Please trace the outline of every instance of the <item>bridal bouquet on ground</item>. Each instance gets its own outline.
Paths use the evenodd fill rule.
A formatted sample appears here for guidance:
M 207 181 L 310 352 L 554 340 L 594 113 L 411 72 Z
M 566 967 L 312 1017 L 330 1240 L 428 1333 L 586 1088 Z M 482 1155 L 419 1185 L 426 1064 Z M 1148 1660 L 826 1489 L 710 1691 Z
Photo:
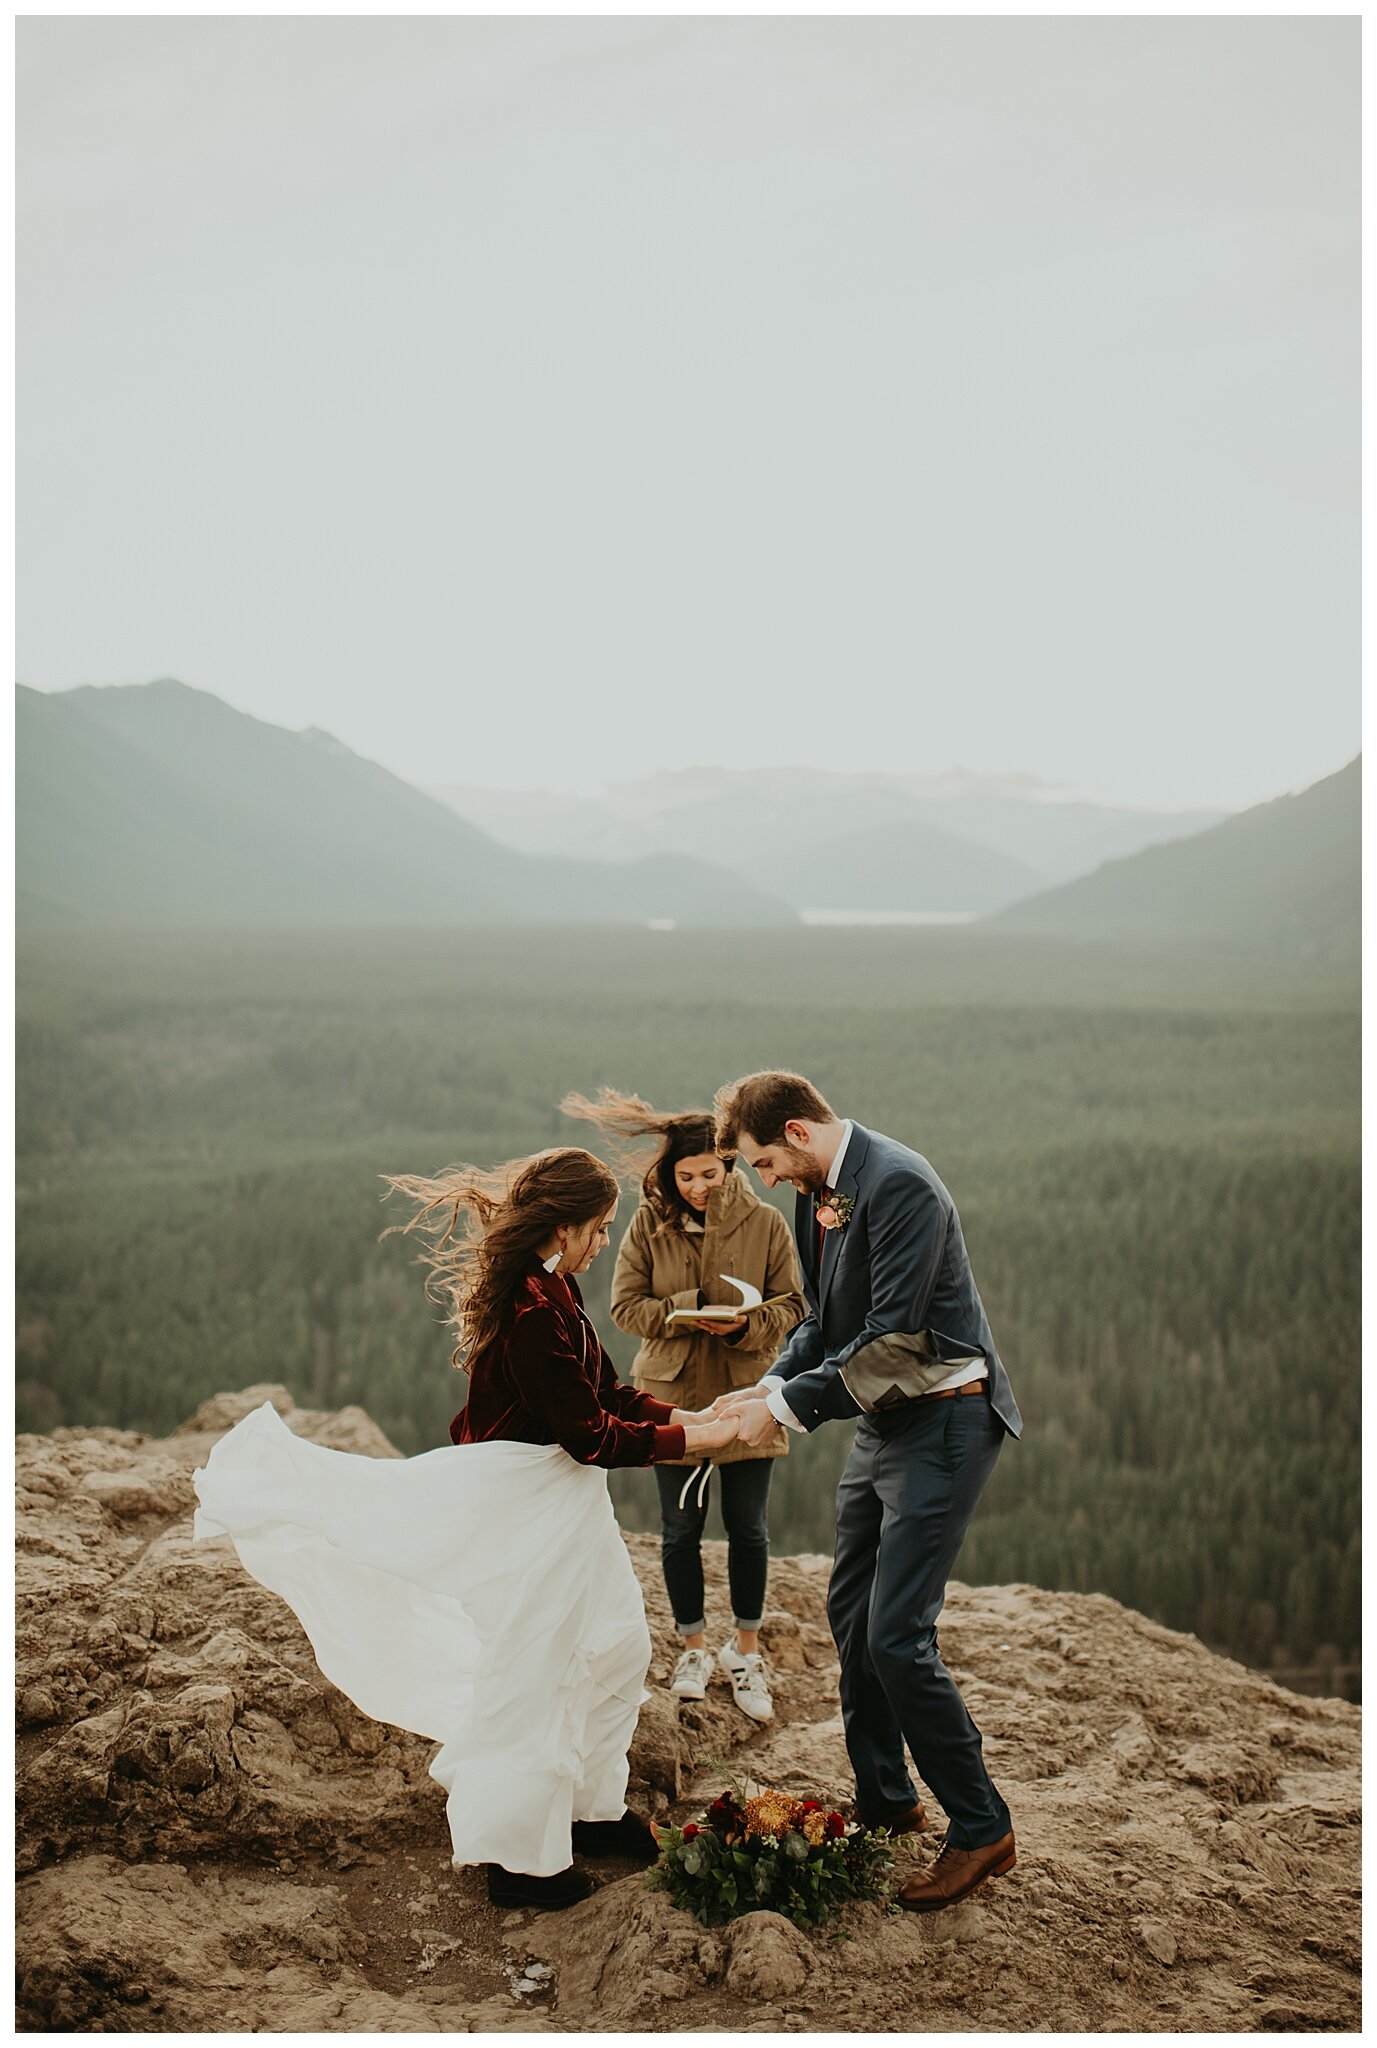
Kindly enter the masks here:
M 701 1822 L 659 1830 L 660 1857 L 647 1879 L 705 1924 L 719 1923 L 759 1909 L 778 1912 L 799 1925 L 819 1924 L 850 1899 L 883 1899 L 887 1894 L 892 1867 L 889 1832 L 862 1829 L 816 1799 L 800 1799 L 767 1787 L 750 1796 L 735 1785 L 709 1805 Z

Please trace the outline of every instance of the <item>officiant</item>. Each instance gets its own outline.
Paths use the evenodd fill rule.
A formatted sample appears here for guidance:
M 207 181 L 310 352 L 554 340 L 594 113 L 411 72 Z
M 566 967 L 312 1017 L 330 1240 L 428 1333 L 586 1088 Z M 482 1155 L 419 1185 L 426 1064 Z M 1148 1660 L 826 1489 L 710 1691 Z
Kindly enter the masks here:
M 616 1326 L 642 1339 L 630 1375 L 636 1387 L 684 1409 L 701 1410 L 722 1394 L 757 1383 L 806 1311 L 792 1233 L 784 1220 L 715 1149 L 713 1116 L 705 1110 L 661 1113 L 638 1097 L 603 1088 L 595 1104 L 576 1094 L 562 1103 L 565 1113 L 594 1122 L 640 1180 L 641 1201 L 618 1250 L 609 1309 Z M 755 1721 L 769 1721 L 774 1708 L 759 1637 L 769 1573 L 768 1500 L 773 1460 L 788 1453 L 783 1430 L 761 1448 L 732 1445 L 710 1457 L 655 1468 L 661 1511 L 661 1556 L 666 1586 L 682 1647 L 669 1688 L 679 1699 L 702 1700 L 715 1667 L 727 1675 L 737 1706 Z M 715 1478 L 726 1537 L 734 1632 L 714 1655 L 707 1642 L 701 1545 Z M 739 1302 L 733 1279 L 757 1290 L 766 1305 L 726 1320 L 694 1318 L 692 1310 Z

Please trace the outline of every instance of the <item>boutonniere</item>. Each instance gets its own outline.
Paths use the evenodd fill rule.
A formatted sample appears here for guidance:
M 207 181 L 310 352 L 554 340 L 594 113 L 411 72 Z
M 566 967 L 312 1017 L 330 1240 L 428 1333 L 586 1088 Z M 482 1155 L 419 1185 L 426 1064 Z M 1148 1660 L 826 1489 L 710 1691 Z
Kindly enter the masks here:
M 855 1197 L 847 1194 L 833 1194 L 816 1206 L 816 1221 L 823 1230 L 844 1229 L 849 1222 L 855 1207 Z

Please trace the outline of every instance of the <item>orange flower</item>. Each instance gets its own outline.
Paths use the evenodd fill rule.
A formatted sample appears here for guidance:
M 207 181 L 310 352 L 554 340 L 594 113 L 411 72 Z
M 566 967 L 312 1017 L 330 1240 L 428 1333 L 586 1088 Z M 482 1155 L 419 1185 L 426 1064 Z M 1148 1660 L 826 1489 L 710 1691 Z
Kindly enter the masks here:
M 835 1209 L 830 1205 L 825 1205 L 816 1211 L 816 1220 L 825 1231 L 838 1227 L 839 1218 Z
M 798 1810 L 798 1802 L 789 1795 L 772 1789 L 767 1789 L 746 1802 L 745 1810 L 747 1835 L 758 1837 L 780 1837 L 794 1825 Z

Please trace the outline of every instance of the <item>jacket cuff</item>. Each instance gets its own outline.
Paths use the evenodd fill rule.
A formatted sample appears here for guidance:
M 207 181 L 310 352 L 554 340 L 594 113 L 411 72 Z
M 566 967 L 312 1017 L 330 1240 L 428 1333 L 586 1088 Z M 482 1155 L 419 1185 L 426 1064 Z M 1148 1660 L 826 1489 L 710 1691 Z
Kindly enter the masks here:
M 674 1404 L 662 1400 L 643 1389 L 637 1389 L 638 1397 L 637 1419 L 650 1422 L 659 1426 L 668 1426 L 674 1411 Z
M 681 1462 L 686 1456 L 685 1429 L 683 1425 L 664 1425 L 655 1427 L 653 1462 Z

